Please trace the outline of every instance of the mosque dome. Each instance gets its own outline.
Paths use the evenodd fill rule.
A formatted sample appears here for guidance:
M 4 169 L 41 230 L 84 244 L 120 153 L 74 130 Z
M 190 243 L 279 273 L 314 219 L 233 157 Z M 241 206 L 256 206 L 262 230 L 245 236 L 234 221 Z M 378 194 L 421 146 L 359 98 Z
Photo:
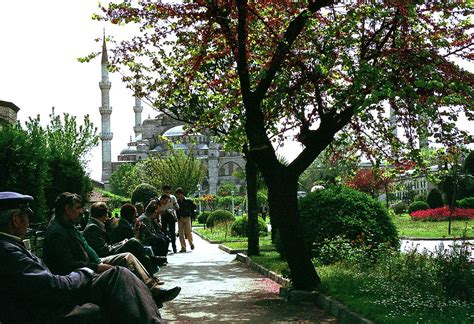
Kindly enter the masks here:
M 164 132 L 163 135 L 165 137 L 179 137 L 184 135 L 185 134 L 184 129 L 184 125 L 180 125 L 173 127 Z
M 137 152 L 137 147 L 133 145 L 132 146 L 128 146 L 121 151 L 120 154 L 123 155 L 132 154 L 136 154 Z
M 185 135 L 198 136 L 202 135 L 199 133 L 186 134 L 185 130 L 184 129 L 185 125 L 179 125 L 174 127 L 173 127 L 164 132 L 162 136 L 167 137 L 181 137 Z

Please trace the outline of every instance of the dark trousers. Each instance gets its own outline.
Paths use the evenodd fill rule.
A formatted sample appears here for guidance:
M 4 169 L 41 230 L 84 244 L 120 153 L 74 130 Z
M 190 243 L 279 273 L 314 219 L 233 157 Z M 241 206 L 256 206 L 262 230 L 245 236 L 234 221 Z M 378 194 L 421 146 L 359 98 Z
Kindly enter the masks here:
M 169 237 L 172 247 L 174 253 L 178 252 L 177 251 L 176 242 L 176 222 L 173 218 L 173 220 L 166 220 L 162 219 L 162 227 L 165 234 Z
M 161 323 L 161 317 L 157 306 L 147 286 L 128 270 L 122 267 L 114 267 L 101 274 L 94 278 L 88 291 L 88 295 L 84 302 L 91 302 L 99 306 L 107 322 L 114 323 Z
M 116 254 L 128 252 L 133 254 L 140 262 L 151 275 L 155 273 L 158 269 L 156 265 L 152 261 L 150 257 L 146 253 L 144 247 L 142 243 L 135 238 L 130 239 L 124 244 L 117 249 L 118 250 L 113 251 L 113 254 Z

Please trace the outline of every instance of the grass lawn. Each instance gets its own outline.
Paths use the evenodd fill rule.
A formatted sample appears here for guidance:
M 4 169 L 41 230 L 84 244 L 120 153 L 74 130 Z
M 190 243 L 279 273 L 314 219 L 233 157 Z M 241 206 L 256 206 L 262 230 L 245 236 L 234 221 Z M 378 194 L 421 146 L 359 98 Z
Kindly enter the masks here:
M 194 231 L 211 241 L 225 242 L 234 241 L 246 241 L 246 237 L 232 236 L 230 233 L 230 227 L 229 225 L 227 229 L 223 226 L 217 226 L 211 229 L 209 228 L 203 229 L 205 228 L 195 228 Z
M 246 241 L 234 242 L 228 242 L 224 243 L 224 245 L 232 249 L 247 249 L 248 245 L 247 238 L 242 238 Z M 274 247 L 272 243 L 271 242 L 271 238 L 272 237 L 268 236 L 263 237 L 261 236 L 259 240 L 259 243 L 260 249 L 273 249 Z
M 464 234 L 468 237 L 474 237 L 474 219 L 464 220 L 458 220 L 452 221 L 451 228 L 451 235 L 448 235 L 448 221 L 413 221 L 408 214 L 394 215 L 393 218 L 394 222 L 398 230 L 400 237 L 433 238 L 445 238 L 462 237 Z
M 316 268 L 322 280 L 320 291 L 325 294 L 333 297 L 347 306 L 351 310 L 377 323 L 474 323 L 474 303 L 463 302 L 456 299 L 446 298 L 421 289 L 417 289 L 406 283 L 390 281 L 384 274 L 369 268 L 365 270 L 345 264 L 337 264 L 328 266 L 323 266 Z M 257 256 L 251 256 L 252 260 L 268 269 L 286 277 L 289 272 L 287 263 L 280 259 L 277 252 L 264 252 Z

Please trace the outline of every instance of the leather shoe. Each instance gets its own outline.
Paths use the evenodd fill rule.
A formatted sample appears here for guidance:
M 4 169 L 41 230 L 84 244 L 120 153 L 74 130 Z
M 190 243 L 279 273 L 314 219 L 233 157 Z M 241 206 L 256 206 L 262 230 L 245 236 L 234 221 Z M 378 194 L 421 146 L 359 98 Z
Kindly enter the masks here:
M 164 289 L 154 289 L 152 290 L 152 294 L 156 304 L 159 306 L 161 304 L 172 300 L 176 298 L 179 294 L 181 290 L 181 287 L 177 286 L 168 290 Z

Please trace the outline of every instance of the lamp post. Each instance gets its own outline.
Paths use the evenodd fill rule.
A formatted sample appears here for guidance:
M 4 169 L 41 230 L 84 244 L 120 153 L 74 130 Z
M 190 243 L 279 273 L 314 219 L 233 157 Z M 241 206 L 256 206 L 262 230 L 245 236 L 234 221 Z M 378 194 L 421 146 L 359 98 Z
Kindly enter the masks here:
M 202 212 L 201 203 L 201 185 L 199 184 L 197 185 L 199 200 L 198 199 L 199 207 L 199 214 L 203 213 Z
M 232 215 L 235 216 L 234 200 L 234 190 L 231 191 L 232 201 L 231 199 L 232 203 Z

